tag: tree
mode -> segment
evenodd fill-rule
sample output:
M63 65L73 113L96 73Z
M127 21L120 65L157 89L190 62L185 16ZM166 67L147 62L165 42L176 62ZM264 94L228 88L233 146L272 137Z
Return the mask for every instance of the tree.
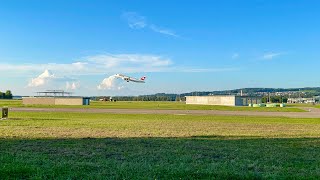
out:
M268 97L263 97L262 99L262 103L267 103L268 101Z
M7 90L5 94L5 99L12 99L12 94L10 90Z
M282 103L287 103L288 99L289 98L286 97L282 98Z

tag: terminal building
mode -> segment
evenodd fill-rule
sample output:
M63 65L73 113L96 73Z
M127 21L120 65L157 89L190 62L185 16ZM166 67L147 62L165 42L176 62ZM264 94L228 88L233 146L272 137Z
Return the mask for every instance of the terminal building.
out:
M83 97L71 96L72 93L59 90L46 90L48 91L41 92L37 92L37 96L31 97L23 97L23 104L26 105L90 105L90 98L88 97Z
M260 104L262 99L261 97L253 96L247 96L227 95L214 95L212 96L186 96L186 104L190 104L209 105L213 105L232 106L247 106L250 104Z
M308 103L312 104L319 103L320 98L317 96L316 97L310 98L288 98L287 103Z

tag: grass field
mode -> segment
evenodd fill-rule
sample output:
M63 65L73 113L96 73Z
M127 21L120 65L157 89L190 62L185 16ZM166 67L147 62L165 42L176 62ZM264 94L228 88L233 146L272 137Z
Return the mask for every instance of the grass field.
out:
M268 112L266 111L273 112L305 112L304 110L294 107L287 108L273 107L262 107L258 108L252 107L237 107L225 106L203 105L188 105L183 102L170 102L138 101L106 102L92 101L90 106L73 106L51 105L23 105L21 100L0 100L0 107L4 106L15 107L38 107L49 108L53 107L70 108L94 108L117 109L161 109L184 110L210 110L233 111L259 111Z
M298 103L296 104L287 104L288 107L315 107L320 108L320 105L318 104L314 105L309 103Z
M139 115L101 114L67 113L52 113L12 112L9 120L0 120L0 179L120 179L212 179L216 178L223 179L317 179L320 175L320 119L295 119L279 117L211 116L173 115Z

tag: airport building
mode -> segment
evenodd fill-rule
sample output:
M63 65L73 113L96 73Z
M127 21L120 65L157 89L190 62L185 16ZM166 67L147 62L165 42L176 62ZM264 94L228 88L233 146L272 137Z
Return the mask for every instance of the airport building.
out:
M209 105L213 105L232 106L247 106L250 104L260 104L261 102L261 97L253 96L247 96L227 95L214 95L212 96L186 96L186 104L190 104Z
M318 103L320 98L318 97L315 97L311 98L288 98L287 103L308 103L313 104Z
M63 91L57 90L48 91L50 90L42 92L37 92L38 95L34 97L23 97L23 104L26 105L90 105L90 98L86 97L83 97L71 96L71 94L72 93Z

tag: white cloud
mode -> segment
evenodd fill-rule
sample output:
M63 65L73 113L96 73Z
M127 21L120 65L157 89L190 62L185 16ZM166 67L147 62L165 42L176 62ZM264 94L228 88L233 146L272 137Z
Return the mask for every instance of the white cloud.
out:
M284 54L285 53L267 53L263 55L262 58L262 59L269 60L270 60Z
M171 36L175 37L179 37L176 33L170 30L158 27L154 25L150 25L150 29L154 31L155 32L161 33L162 34Z
M69 90L76 90L80 88L80 82L71 82L67 81L66 84L66 89Z
M89 56L84 58L84 60L92 63L97 64L104 66L104 68L113 68L121 66L134 67L132 66L155 67L167 66L173 63L170 61L172 60L155 55L134 54L100 54L102 55Z
M114 75L111 76L106 78L97 86L98 91L99 90L120 90L124 88L124 85L123 87L119 81L118 81L116 76Z
M178 35L174 32L173 31L166 28L161 28L153 24L148 24L145 17L138 14L139 13L133 12L125 12L122 14L122 18L126 20L128 24L129 27L133 29L140 29L147 28L157 33L163 34L168 36L177 37L181 37Z
M37 77L32 79L31 80L28 85L30 87L36 87L41 86L47 84L50 80L55 78L55 75L50 72L49 70L45 70L44 72Z
M145 17L139 15L138 13L134 12L126 12L122 14L122 17L126 20L127 20L129 27L135 29L141 29L147 26L146 19Z
M61 89L72 90L76 90L80 88L80 82L72 78L64 76L57 76L50 71L51 70L46 69L45 71L38 76L30 80L27 87L31 88L44 89Z
M85 69L85 68L88 63L86 62L74 62L76 63L72 63L71 66L76 70L81 70Z
M234 53L231 58L234 59L235 59L239 58L239 54L238 53Z
M13 71L26 72L30 72L30 71L34 72L38 72L48 69L55 71L62 72L75 73L80 72L80 71L85 69L87 64L87 62L73 62L75 63L71 63L67 64L68 63L62 64L55 63L37 64L7 64L9 63L4 64L0 63L0 72L8 71L6 72L9 73Z

